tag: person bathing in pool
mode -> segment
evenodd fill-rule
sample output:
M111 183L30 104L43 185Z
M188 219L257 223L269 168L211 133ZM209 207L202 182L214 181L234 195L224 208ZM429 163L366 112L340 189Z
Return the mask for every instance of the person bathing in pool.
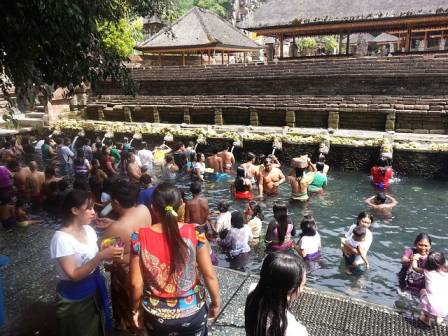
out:
M369 205L376 216L382 218L387 219L393 217L391 212L394 207L398 204L398 201L393 197L382 192L380 192L373 196L372 196L364 201Z

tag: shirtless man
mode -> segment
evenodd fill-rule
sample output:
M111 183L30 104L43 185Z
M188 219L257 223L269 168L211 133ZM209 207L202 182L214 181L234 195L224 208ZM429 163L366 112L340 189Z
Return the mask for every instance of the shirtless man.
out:
M26 183L27 179L31 174L31 170L27 167L21 167L18 161L17 160L13 160L8 164L8 168L11 172L13 176L14 185L16 189L19 196L23 196L27 201L29 199L29 195Z
M35 161L31 161L29 167L31 172L30 176L26 179L26 185L28 192L30 196L30 199L34 208L39 209L42 204L42 193L45 181L45 176L44 172L38 170L38 166Z
M140 168L136 162L136 158L134 153L129 153L128 161L127 166L127 174L129 178L129 182L133 184L139 184L140 178L142 174Z
M201 195L202 187L202 183L196 181L191 184L190 189L193 197L194 198L186 203L186 207L185 222L187 223L198 224L202 226L202 227L206 227L209 222L209 211L208 200Z
M245 169L245 178L249 179L251 182L251 184L255 184L259 179L260 169L259 170L260 167L255 165L256 157L255 153L249 152L247 154L247 161L239 166Z
M222 151L217 154L218 156L222 158L223 164L223 171L228 174L232 172L232 167L235 162L234 154L228 151L228 147L226 145Z
M392 216L391 210L399 203L396 199L389 195L385 194L381 192L365 200L366 203L371 207L373 212L379 217L383 219L390 219Z
M279 185L285 182L285 177L279 168L273 166L272 158L265 158L263 164L263 168L260 173L259 184L259 197L263 197L263 193L266 193L268 196L278 194L278 189Z
M215 149L213 149L213 155L206 158L206 164L208 168L212 168L214 171L214 173L222 173L223 171L223 159L219 156L218 155L218 151Z
M104 233L104 238L120 238L124 245L124 253L122 259L114 262L110 267L111 277L111 294L113 313L118 329L132 332L136 332L133 320L131 305L131 294L128 270L130 251L130 238L133 233L144 227L149 227L151 224L151 216L147 207L144 204L136 205L138 194L138 187L126 181L119 181L114 184L111 194L113 211L120 217L115 221L99 218L98 221L102 226L106 223L109 225Z

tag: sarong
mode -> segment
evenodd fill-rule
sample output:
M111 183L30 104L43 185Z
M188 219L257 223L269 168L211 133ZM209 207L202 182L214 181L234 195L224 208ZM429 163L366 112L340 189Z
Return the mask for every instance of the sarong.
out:
M106 335L106 331L112 330L112 323L109 306L109 300L104 278L98 267L95 271L86 278L77 282L66 280L61 280L58 285L58 290L57 314L59 325L59 335L64 336L77 336L81 335L90 336Z

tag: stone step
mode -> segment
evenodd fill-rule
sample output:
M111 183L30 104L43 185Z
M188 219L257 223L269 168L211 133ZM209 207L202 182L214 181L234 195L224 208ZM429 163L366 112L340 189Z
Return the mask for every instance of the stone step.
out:
M41 112L36 112L32 111L34 112L26 112L25 115L26 117L31 118L43 119L46 114L47 113Z
M31 118L24 116L21 116L17 117L19 127L44 127L45 125L45 123L43 119L41 118Z

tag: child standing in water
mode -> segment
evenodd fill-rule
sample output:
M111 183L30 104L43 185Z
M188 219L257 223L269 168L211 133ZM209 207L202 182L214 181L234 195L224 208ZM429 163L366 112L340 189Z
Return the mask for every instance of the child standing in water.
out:
M252 239L252 233L250 229L244 222L242 213L238 211L231 212L231 227L229 231L224 240L222 240L222 246L226 247L228 250L230 258L230 268L236 270L245 271L245 267L249 260L249 255L251 249L249 243Z
M248 209L245 213L248 217L248 221L247 225L251 230L253 238L250 243L251 246L256 246L259 244L262 226L262 221L264 217L262 211L261 206L255 201L250 201Z
M351 275L353 271L360 263L356 260L360 258L366 265L367 270L369 267L369 265L366 254L368 252L363 248L362 244L366 239L366 229L360 226L356 226L353 230L351 237L347 238L342 242L341 246L343 253L344 258L346 263L348 267L347 273Z
M305 215L300 225L301 227L301 231L300 238L297 244L296 249L299 254L307 261L314 261L319 259L320 257L321 239L317 229L314 217L310 215Z
M448 290L447 286L448 282L448 268L446 264L446 260L444 254L439 252L430 252L427 258L426 266L423 268L418 267L418 261L423 257L418 254L413 255L412 267L416 272L423 273L425 277L425 289L420 290L420 297L422 309L421 317L418 319L430 327L431 321L434 318L437 324L441 324L443 322L443 318L448 315Z

